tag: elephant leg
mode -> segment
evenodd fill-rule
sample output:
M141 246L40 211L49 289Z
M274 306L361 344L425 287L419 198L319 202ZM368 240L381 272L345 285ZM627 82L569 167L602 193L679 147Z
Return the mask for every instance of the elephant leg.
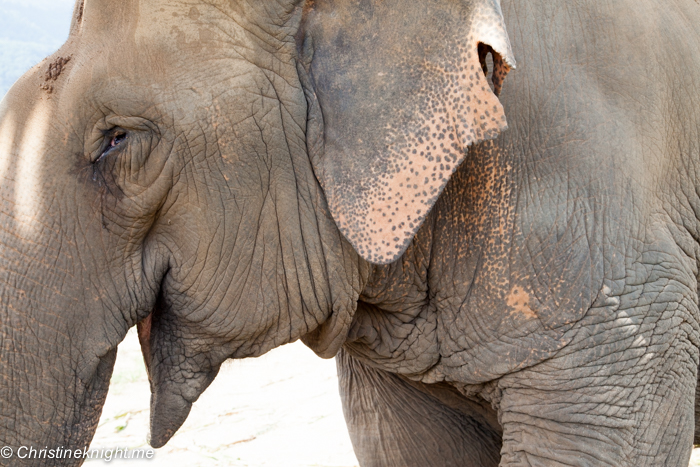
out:
M646 333L628 336L621 340L607 340L612 336L594 331L575 345L578 349L517 373L509 375L498 381L495 396L504 433L501 466L595 466L638 467L647 466L688 467L693 441L697 350L683 335L689 329L678 320L670 320L663 327ZM599 344L583 350L589 340L595 340Z
M342 350L337 358L341 397L345 416L354 449L362 467L440 467L444 466L475 467L497 466L500 458L501 434L493 409L465 398L446 386L427 385L408 381L396 375L369 367Z

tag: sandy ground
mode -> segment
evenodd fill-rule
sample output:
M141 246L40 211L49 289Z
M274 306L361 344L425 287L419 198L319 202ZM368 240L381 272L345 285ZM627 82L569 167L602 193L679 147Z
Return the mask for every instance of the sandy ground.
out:
M352 467L358 465L346 429L338 393L335 361L320 359L300 342L277 349L260 358L226 362L217 378L194 406L187 421L166 447L156 451L153 460L113 460L105 465L116 466L135 466L147 464L154 466L174 466L329 467ZM133 329L120 346L108 398L91 448L147 448L149 387L136 336ZM86 461L87 466L100 466L105 460Z
M102 464L119 467L144 465L174 467L184 466L315 467L353 467L358 465L345 427L337 386L335 361L320 359L300 342L274 350L260 358L226 363L215 381L194 406L188 420L167 446L155 452L153 460L113 460L107 464L104 460L90 460L84 465L96 467ZM147 448L149 388L136 336L133 329L120 347L109 394L98 429L91 448ZM700 467L700 449L695 449L689 467Z

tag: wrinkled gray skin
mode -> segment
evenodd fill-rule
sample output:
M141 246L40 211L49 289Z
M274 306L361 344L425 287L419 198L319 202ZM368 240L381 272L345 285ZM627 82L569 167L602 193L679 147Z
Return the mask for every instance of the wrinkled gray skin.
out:
M63 48L25 75L0 104L0 446L84 447L94 434L120 340L137 322L152 385L151 444L165 445L227 358L253 357L300 337L321 356L337 356L343 402L352 441L362 466L522 466L529 465L686 466L693 441L699 336L698 303L700 124L700 6L695 0L554 2L502 0L505 32L497 2L489 0L364 1L288 0L181 2L173 0L88 0L78 3L69 40ZM14 460L1 465L76 465L80 461ZM487 67L495 94L510 67L498 104L481 73L479 57Z

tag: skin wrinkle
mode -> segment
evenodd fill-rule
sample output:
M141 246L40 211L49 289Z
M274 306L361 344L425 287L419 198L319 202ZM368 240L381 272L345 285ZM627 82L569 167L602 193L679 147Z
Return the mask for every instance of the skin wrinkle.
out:
M282 101L271 79L266 75L270 83L271 87L275 92L280 112L281 115L283 112L283 108ZM287 144L287 152L291 153L288 140L286 138L284 139ZM287 310L290 313L289 318L289 323L293 322L291 314L291 310ZM281 121L283 122L282 131L286 134L287 132L284 126L284 119ZM303 239L303 228L302 230L302 244L305 245L306 243ZM278 229L278 234L280 238L284 237ZM308 258L306 255L306 251L304 248L305 258L308 264ZM299 192L295 177L295 187L297 187L296 192ZM294 170L294 164L292 160L292 169L296 174L296 170ZM289 338L291 341L294 337L290 334ZM293 270L298 270L295 263ZM265 143L266 149L267 153L267 143ZM279 213L277 213L277 218L279 218ZM298 212L302 212L300 208ZM313 286L313 279L312 281L312 288ZM289 286L286 284L284 285L287 287ZM307 331L309 330L307 324ZM279 223L278 228L279 230ZM285 279L286 281L286 274ZM291 334L291 327L290 332ZM261 132L262 135L262 129ZM312 277L312 275L309 276Z
M162 302L152 315L151 352L158 399L154 404L154 442L161 444L178 425L182 398L193 402L227 356L251 356L308 333L312 321L331 331L304 339L324 355L334 354L349 329L354 341L344 347L355 373L340 375L367 386L358 393L345 395L373 409L348 416L352 437L364 436L362 422L378 430L381 453L370 446L362 454L376 460L404 453L424 466L427 460L458 454L465 439L475 441L465 451L494 463L572 463L572 454L604 465L682 464L688 446L698 331L696 250L678 245L680 230L663 227L674 222L658 195L686 185L690 207L680 218L695 221L692 173L670 177L672 161L697 155L697 146L678 156L674 136L693 137L678 121L692 99L662 94L660 88L688 89L681 75L695 73L689 53L695 21L687 23L684 37L691 41L656 41L668 26L639 27L656 18L655 23L682 27L673 18L674 7L624 2L609 6L585 2L574 7L549 3L502 2L521 68L508 79L501 97L512 128L493 141L454 154L466 159L436 199L447 177L417 194L427 198L418 215L428 215L403 257L394 265L372 267L353 252L334 224L324 196L334 191L322 166L333 157L333 139L360 126L344 123L342 111L387 133L358 133L363 142L406 136L407 121L377 124L388 115L422 119L443 111L444 90L460 81L444 79L449 67L420 57L414 61L394 40L372 40L369 51L385 57L391 76L365 85L362 74L379 71L354 45L378 4L362 1L358 28L349 19L314 26L312 9L332 4L320 0L306 9L314 56L304 57L323 112L325 153L306 154L304 120L321 121L308 108L297 80L294 2L189 4L130 0L116 7L119 19L138 18L137 26L105 23L108 11L86 5L79 38L92 46L65 48L73 52L49 102L56 121L71 121L70 128L50 125L56 144L38 166L47 188L71 194L42 204L38 222L15 218L22 207L11 178L3 189L3 241L12 244L1 255L12 266L0 268L0 283L12 284L4 299L32 316L5 309L19 325L10 331L14 344L47 346L57 326L70 353L68 359L44 363L38 354L27 358L36 374L59 367L46 377L60 396L36 391L19 402L30 415L19 423L36 439L71 441L96 420L86 411L83 419L71 412L84 397L93 397L88 383L101 355L122 338L127 328L152 309L160 290ZM164 149L131 139L130 151L95 172L82 171L82 185L59 164L71 154L83 161L95 120L141 113L144 107L174 147ZM471 2L430 29L445 35L408 34L422 42L410 51L439 54L470 22L449 23L449 18L470 19ZM461 392L460 402L488 407L479 413L502 421L502 427L450 412L446 402L428 396L433 385L446 380ZM56 435L31 423L42 421L39 411L30 412L52 396L59 408L49 415L70 427ZM424 90L432 101L380 98L396 96L385 84L406 71L405 90ZM33 71L9 95L32 103L46 67ZM38 313L46 299L58 302L66 318L81 318L80 326L65 333L58 315ZM328 84L326 80L355 73L336 50L364 61L354 82ZM98 271L88 278L63 276L46 285L41 271ZM452 121L431 122L437 152ZM350 137L344 154L361 160L363 146ZM426 424L430 442L405 442ZM24 243L17 229L33 228L40 240ZM411 152L402 147L390 154L411 166ZM145 268L146 255L165 256L164 264ZM159 151L171 153L164 168L151 163ZM398 21L424 5L402 4ZM417 402L407 405L391 389L402 388ZM442 13L446 3L430 0L428 14ZM493 26L493 1L479 20ZM482 31L506 57L493 29ZM85 85L107 81L118 93ZM26 257L50 256L34 266L21 261ZM384 411L371 425L361 414ZM32 378L22 375L12 382L32 387ZM367 102L389 110L367 114ZM412 85L433 72L436 80ZM605 60L605 52L615 49L616 60ZM377 88L378 100L361 93ZM70 229L71 242L57 242ZM342 18L343 2L332 3ZM650 73L633 73L639 63ZM378 16L387 23L393 10Z

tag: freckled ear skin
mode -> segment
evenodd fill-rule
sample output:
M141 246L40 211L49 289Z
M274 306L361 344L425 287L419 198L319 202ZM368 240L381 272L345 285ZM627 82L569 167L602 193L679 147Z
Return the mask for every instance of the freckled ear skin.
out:
M498 93L508 70L515 65L498 0L430 0L415 2L396 0L372 1L318 0L307 4L303 23L301 53L309 102L309 148L316 173L323 187L333 216L340 229L362 257L373 263L386 264L397 260L407 247L452 174L463 160L470 145L495 137L507 127L504 109L485 78L481 59L490 51L494 58L494 90Z

